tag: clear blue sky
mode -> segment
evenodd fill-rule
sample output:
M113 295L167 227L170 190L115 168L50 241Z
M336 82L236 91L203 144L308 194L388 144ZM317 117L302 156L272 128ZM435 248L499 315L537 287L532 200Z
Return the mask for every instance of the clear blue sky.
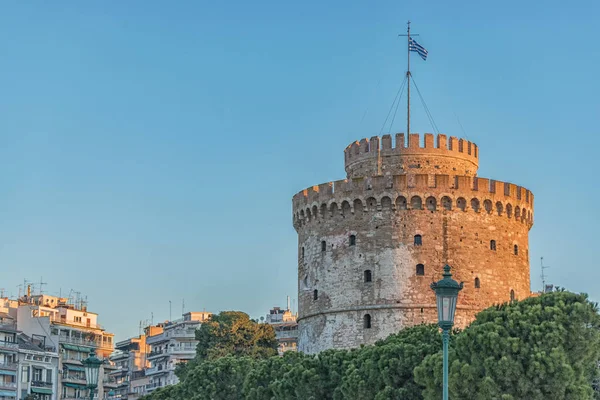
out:
M88 296L90 309L100 313L100 321L121 338L138 333L138 322L154 313L155 321L169 318L169 300L173 301L173 317L179 316L183 297L188 310L240 309L258 317L274 305L285 305L286 294L296 297L296 234L291 223L291 196L306 186L343 178L343 148L353 140L378 134L405 71L405 42L398 38L408 18L430 55L426 63L414 57L414 76L442 132L474 140L481 148L480 175L529 187L535 194L535 225L530 235L533 289L540 289L539 258L544 255L551 283L599 297L598 234L600 186L598 180L600 57L599 2L543 2L461 2L341 1L333 2L67 1L2 3L0 10L0 183L0 286L16 295L23 278L48 281L47 292L79 290ZM415 105L413 131L432 132L421 106ZM406 117L399 112L392 130L403 133Z

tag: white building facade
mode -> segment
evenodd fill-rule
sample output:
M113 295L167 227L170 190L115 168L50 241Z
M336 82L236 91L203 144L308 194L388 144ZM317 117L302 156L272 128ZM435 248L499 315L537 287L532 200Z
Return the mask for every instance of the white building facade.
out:
M208 312L189 312L184 314L182 319L175 321L166 322L163 326L163 332L152 336L147 337L146 341L151 350L147 358L151 365L145 372L145 376L149 378L149 382L146 386L146 392L149 393L161 387L178 383L179 381L174 372L178 364L187 362L195 357L198 342L195 335L196 329L200 326L203 321L207 321L212 314Z

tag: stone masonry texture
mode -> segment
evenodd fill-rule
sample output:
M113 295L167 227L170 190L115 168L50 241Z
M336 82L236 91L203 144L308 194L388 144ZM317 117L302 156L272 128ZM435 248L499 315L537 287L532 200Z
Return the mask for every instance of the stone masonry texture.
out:
M422 323L437 323L435 293L430 288L431 283L440 279L444 264L450 264L455 279L465 284L459 296L455 322L458 327L465 327L479 311L491 305L530 296L530 277L528 233L533 224L533 194L528 190L517 185L476 177L480 149L472 142L443 135L425 134L421 145L418 133L409 135L407 147L403 134L397 134L394 146L390 135L361 140L348 146L344 153L347 179L313 186L293 196L293 224L298 233L298 260L299 350L310 354L333 348L352 348L372 343L406 327Z

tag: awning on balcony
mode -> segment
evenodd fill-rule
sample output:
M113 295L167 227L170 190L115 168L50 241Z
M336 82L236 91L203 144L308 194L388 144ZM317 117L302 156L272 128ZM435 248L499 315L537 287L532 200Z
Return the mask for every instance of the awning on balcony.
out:
M16 376L16 372L14 371L0 370L0 375Z
M86 385L79 384L73 383L62 383L62 385L67 387L79 389L87 389Z
M73 371L85 371L84 367L74 366L75 365L64 364L64 365L68 370Z
M0 390L0 396L7 397L15 397L16 399L16 392L15 392Z
M91 349L92 348L87 347L63 343L62 345L64 349L69 350L87 353L90 353Z
M52 390L53 389L45 388L40 388L32 387L31 390L32 393L45 394L51 395L53 393Z

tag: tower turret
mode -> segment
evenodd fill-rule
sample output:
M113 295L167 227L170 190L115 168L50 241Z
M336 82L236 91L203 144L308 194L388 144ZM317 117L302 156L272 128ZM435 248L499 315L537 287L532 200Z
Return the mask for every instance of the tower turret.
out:
M478 165L478 148L476 144L466 140L439 134L435 138L433 134L424 134L424 143L420 144L420 134L409 134L407 145L404 133L398 133L395 138L395 142L393 146L391 134L380 137L364 138L347 146L344 152L346 173L348 178L353 178L378 175L417 174L442 174L472 176L476 176Z
M453 137L426 135L421 146L418 134L411 134L406 146L403 134L397 134L395 146L390 135L359 140L345 149L346 179L312 186L293 196L293 224L298 233L298 294L299 350L312 353L331 348L350 348L372 343L408 326L437 322L435 296L428 285L438 279L445 264L451 265L454 276L466 285L459 295L455 325L464 328L483 309L493 304L530 296L530 275L528 245L528 233L533 223L533 193L515 184L477 177L479 150L474 143Z

